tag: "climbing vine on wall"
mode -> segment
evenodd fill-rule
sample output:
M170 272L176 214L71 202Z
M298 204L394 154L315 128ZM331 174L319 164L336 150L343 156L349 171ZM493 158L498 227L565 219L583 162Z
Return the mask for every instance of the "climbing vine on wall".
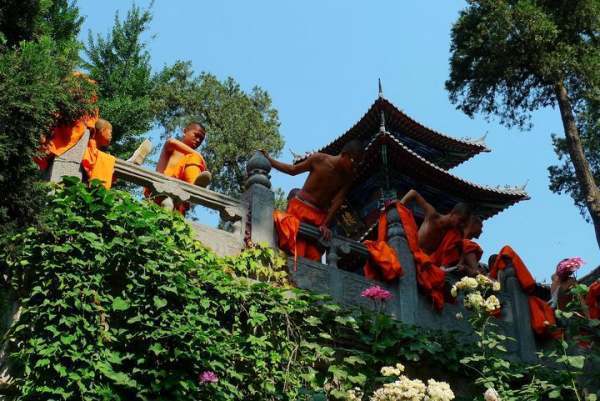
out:
M345 310L324 297L286 286L282 263L270 249L254 247L236 258L220 258L194 240L190 229L181 217L147 203L141 203L122 191L107 191L98 184L88 188L74 179L66 179L64 186L56 188L40 224L10 238L0 238L0 266L20 300L22 314L3 340L9 340L14 380L8 391L20 400L286 400L344 396L346 390L357 385L367 388L378 380L380 367L393 362L426 360L442 366L459 366L460 353L452 337L406 326L381 315ZM270 281L270 283L243 279L239 276Z

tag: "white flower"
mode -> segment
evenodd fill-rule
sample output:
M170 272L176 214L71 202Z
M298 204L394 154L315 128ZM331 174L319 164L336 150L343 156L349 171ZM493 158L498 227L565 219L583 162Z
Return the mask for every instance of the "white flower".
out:
M427 401L449 401L454 400L455 396L450 387L448 383L444 382L439 382L433 379L429 379L427 387L427 395L424 400Z
M347 395L346 400L349 401L361 401L363 396L363 393L359 387L352 389L347 391Z
M488 388L484 394L484 397L485 401L501 401L501 400L498 394L494 389L490 388Z
M457 294L458 290L456 285L453 285L450 292L452 297L456 298L457 296Z
M473 290L477 288L478 286L478 282L476 279L466 276L468 277L463 277L456 285L458 289Z
M464 301L464 304L466 308L474 309L478 309L482 307L485 301L484 300L483 296L477 291L467 294L467 295Z
M376 390L370 398L370 401L423 401L426 394L426 387L424 383L418 379L412 380L405 376L400 376L395 382L386 384L383 387Z
M381 369L381 373L382 375L387 377L392 376L400 376L404 370L405 368L401 363L397 363L394 368L390 366L382 367Z
M485 307L486 311L491 312L492 312L500 308L500 302L498 298L494 295L490 295L485 301L483 306Z
M457 320L462 320L463 318L463 314L461 312L457 312L455 316Z
M500 291L501 287L500 282L496 281L493 282L493 288L492 286L493 291Z
M486 276L481 274L479 274L476 276L476 280L479 285L483 287L489 286L491 284L492 280Z

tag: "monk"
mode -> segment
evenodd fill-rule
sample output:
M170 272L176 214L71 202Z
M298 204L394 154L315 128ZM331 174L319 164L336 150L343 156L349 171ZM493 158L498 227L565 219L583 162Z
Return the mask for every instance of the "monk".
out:
M274 168L284 173L294 176L307 171L309 174L303 186L288 203L287 212L275 211L274 216L275 223L278 234L280 247L291 254L317 261L321 259L322 252L316 242L303 239L296 239L300 222L307 222L318 227L323 239L329 240L332 234L329 227L336 213L340 208L351 185L358 165L362 156L363 149L359 141L353 140L346 144L339 155L333 156L328 154L316 152L305 159L293 165L283 163L274 159L265 151L261 150Z
M482 232L483 226L481 218L476 215L472 215L469 220L464 232L464 239L462 240L460 252L460 260L458 264L458 272L464 275L472 276L473 277L479 274L485 274L485 270L481 268L481 266L479 262L483 253L481 247L473 240L479 238Z
M88 145L84 153L81 164L83 169L86 174L88 181L95 179L102 181L106 189L110 189L113 181L114 168L116 161L115 157L103 151L110 145L112 138L112 125L106 120L99 118L96 123L89 140Z
M414 202L424 211L424 219L418 231L418 240L419 246L426 254L431 255L439 249L448 231L455 228L460 234L460 238L462 238L462 232L471 217L471 207L465 203L457 203L454 207L448 214L442 215L415 190L411 189L400 201L404 206Z
M183 129L183 136L180 140L172 138L168 139L162 149L156 170L164 175L178 179L197 186L204 187L208 186L212 178L211 173L207 170L207 166L205 161L201 154L195 150L202 144L206 136L205 128L198 122L191 122ZM173 206L182 214L185 214L190 206L188 202L182 202ZM165 197L157 197L156 202L161 204L165 201ZM148 190L145 195L149 195Z

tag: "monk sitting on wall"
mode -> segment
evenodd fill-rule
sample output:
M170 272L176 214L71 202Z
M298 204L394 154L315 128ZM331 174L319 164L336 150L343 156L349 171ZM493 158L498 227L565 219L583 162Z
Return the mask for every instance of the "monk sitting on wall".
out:
M190 184L206 187L210 182L212 177L201 154L195 150L203 143L206 135L204 127L199 122L191 122L183 129L183 136L181 140L170 138L168 139L162 149L156 169L159 172L167 176L182 180ZM180 213L184 214L190 207L188 202L182 202L174 206ZM155 199L158 204L162 204L166 201L164 197L159 197ZM146 195L149 196L149 191L146 191Z
M273 167L280 171L293 176L305 172L310 172L303 186L288 203L287 212L275 211L274 216L275 224L278 234L280 248L291 254L317 261L321 259L322 252L316 242L297 238L300 222L306 222L317 226L325 240L329 240L332 236L329 226L343 202L353 180L356 168L362 155L363 149L359 141L350 141L343 148L340 155L334 156L322 153L314 153L304 160L292 165L280 162L270 157L266 151L262 151Z
M480 237L483 228L483 224L481 218L475 215L472 215L464 231L464 238L461 242L460 251L460 259L458 263L458 272L463 275L467 275L473 277L479 274L486 274L479 262L483 254L483 250L481 248L474 240Z
M110 189L112 185L114 170L116 159L115 157L103 151L110 145L112 138L112 125L106 120L102 119L98 119L93 130L83 157L81 164L83 169L86 174L88 181L97 179L103 182L105 188Z

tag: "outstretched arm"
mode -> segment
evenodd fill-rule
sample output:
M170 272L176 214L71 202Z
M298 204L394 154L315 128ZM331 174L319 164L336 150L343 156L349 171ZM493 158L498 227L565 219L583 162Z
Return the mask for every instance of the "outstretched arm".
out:
M411 188L407 193L399 202L406 205L414 201L424 212L426 218L437 213L436 209L429 203L415 190Z
M188 154L192 153L196 151L184 143L174 138L170 138L166 140L161 152L156 168L157 172L163 173L166 167L167 167L168 161L173 152L177 151L184 154Z
M306 159L298 163L294 164L289 164L278 161L274 159L264 150L260 150L263 154L269 161L271 163L272 167L284 173L294 176L301 173L305 172L310 171L312 163L317 156L314 154L310 156Z

